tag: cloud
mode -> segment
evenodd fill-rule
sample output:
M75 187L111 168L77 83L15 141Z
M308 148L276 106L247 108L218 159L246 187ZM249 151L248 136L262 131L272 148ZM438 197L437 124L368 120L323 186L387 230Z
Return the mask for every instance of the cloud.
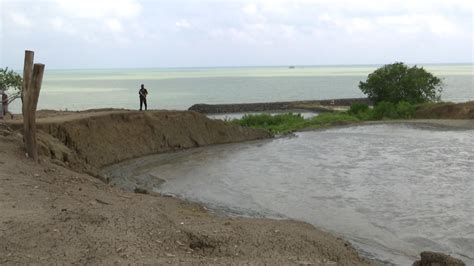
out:
M73 35L77 34L77 30L67 21L59 17L55 17L48 20L49 23L48 24L56 31L61 33L65 33L69 35Z
M32 24L31 20L27 18L24 14L18 13L14 12L16 13L10 13L10 17L13 23L19 26L23 27L28 28L32 26Z
M245 14L250 15L256 15L258 11L257 5L254 3L250 3L245 5L242 7L242 10Z
M187 29L191 27L191 23L189 22L185 19L182 19L178 21L175 24L175 25L178 29L179 28Z
M105 25L107 29L113 32L119 32L123 30L123 27L121 22L117 19L106 19L104 22Z
M30 0L1 0L3 15L2 49L15 51L21 46L51 52L51 58L55 58L59 46L81 52L78 61L101 65L109 61L122 62L113 55L124 48L129 58L146 57L151 53L157 57L148 64L176 65L180 64L199 65L207 62L201 58L215 58L209 62L221 65L237 65L246 58L245 64L258 64L289 61L313 63L313 59L320 63L359 63L382 62L393 59L409 61L472 61L473 26L472 21L474 14L471 0L289 0L189 0L167 1L135 0L37 0L33 6ZM5 62L21 62L14 54L4 53ZM123 59L123 66L130 64L140 64L132 59L129 63ZM99 61L96 54L105 57ZM57 62L61 62L62 58L58 57Z
M110 17L125 18L132 18L138 16L141 11L142 7L138 1L134 0L55 0L59 7L68 14L68 16L74 17L85 18L93 18L98 19Z

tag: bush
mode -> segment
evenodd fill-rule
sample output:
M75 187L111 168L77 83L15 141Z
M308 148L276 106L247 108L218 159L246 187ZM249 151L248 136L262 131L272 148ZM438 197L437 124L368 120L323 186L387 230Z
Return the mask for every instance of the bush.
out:
M397 109L398 117L406 119L411 118L414 116L416 109L416 107L408 102L403 101L398 103L396 109Z
M310 119L305 119L299 114L291 114L293 113L281 114L272 116L267 114L251 115L246 115L240 119L235 119L231 122L243 126L266 129L274 133L285 133L290 132L304 128L316 128L335 124L357 122L358 118L349 114L337 112L338 113L323 113Z
M285 114L279 114L275 115L265 114L249 115L245 115L240 119L234 119L232 122L243 126L257 128L264 128L269 130L275 133L282 133L292 131L303 127L305 120L300 114L287 113Z
M315 125L317 126L334 124L343 123L355 122L359 121L359 119L349 114L336 112L334 113L322 113L319 115L312 118L309 122L310 125Z
M388 102L382 101L384 102L380 102L374 107L373 112L373 118L378 120L386 118L391 119L397 119L398 117L397 109L395 104L390 102Z
M348 111L349 114L358 115L356 114L367 112L369 110L369 106L367 104L359 103L353 103Z
M9 103L16 99L21 97L22 83L22 79L20 75L15 72L11 70L9 72L8 68L2 69L4 68L0 68L0 90L4 91L8 91L11 87L14 91L10 93L8 100Z
M376 104L383 101L396 104L403 101L413 104L428 102L439 101L442 88L442 84L441 80L425 70L416 66L410 68L403 63L397 63L386 65L376 70L368 76L366 82L359 82L359 89L365 94Z
M406 102L402 101L397 104L395 104L388 102L381 102L376 105L373 110L372 117L374 119L405 119L412 118L416 110L416 106Z

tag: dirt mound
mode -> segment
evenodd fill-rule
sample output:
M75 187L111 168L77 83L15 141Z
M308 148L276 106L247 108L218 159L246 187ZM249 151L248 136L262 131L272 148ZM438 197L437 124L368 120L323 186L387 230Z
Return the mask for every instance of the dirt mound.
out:
M420 254L421 258L420 260L414 262L412 266L433 266L437 265L450 266L465 266L466 264L460 260L444 254L442 253L425 251Z
M474 119L474 101L469 102L461 103L445 103L425 104L418 107L415 114L414 118L425 119Z
M40 153L78 170L85 169L91 172L95 169L124 160L145 155L208 145L228 143L267 138L272 136L268 131L245 128L218 120L212 120L201 114L190 111L151 111L145 112L118 110L106 110L102 111L76 112L63 112L59 115L53 111L42 112L38 121ZM20 126L19 122L12 122L12 125Z
M51 163L48 157L41 157L41 164L37 164L26 158L22 146L22 137L5 126L0 137L0 265L35 264L45 265L58 264L90 264L94 265L125 264L222 265L308 265L371 265L370 261L360 257L350 244L329 234L316 229L310 225L303 222L276 220L216 217L210 214L201 206L173 198L124 192L83 173L78 173ZM91 137L83 125L87 121L69 121L64 132L69 134L67 145L77 145L78 151L88 152L87 143L76 143L79 138ZM123 130L120 120L108 119L111 124L103 124L101 119L91 123L92 132L103 133L112 130L114 124L121 125L116 130ZM100 144L89 141L89 145L97 145L97 151L105 155L109 154L98 149L108 149L108 143ZM145 130L143 126L122 134L129 137L130 132ZM94 141L106 141L104 136ZM200 141L204 142L208 136L203 136ZM61 145L61 141L49 135ZM233 127L222 126L230 131ZM48 125L57 129L59 125ZM168 118L174 122L181 120ZM209 127L217 126L210 122ZM102 131L101 126L108 130ZM148 115L142 115L146 120ZM200 128L205 126L193 125Z

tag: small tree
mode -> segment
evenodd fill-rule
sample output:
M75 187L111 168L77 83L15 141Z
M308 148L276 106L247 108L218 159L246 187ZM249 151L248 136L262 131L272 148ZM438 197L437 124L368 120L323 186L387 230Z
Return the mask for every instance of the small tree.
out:
M435 101L439 101L442 88L442 81L432 74L421 68L414 66L410 68L406 64L399 62L392 64L386 65L376 70L368 76L366 82L360 82L359 87L362 92L368 96L375 104L382 101L397 103L401 101L405 101L412 104Z
M13 92L11 92L8 98L8 103L10 103L14 100L21 97L22 93L22 77L18 74L15 72L11 70L9 72L8 68L2 69L4 68L0 68L0 90L3 91L8 91L9 89L13 89Z

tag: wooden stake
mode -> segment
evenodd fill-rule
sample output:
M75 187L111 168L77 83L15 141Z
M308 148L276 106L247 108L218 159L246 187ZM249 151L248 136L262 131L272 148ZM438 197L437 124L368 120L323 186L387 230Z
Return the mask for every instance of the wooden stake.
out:
M33 73L34 52L32 51L27 51L29 50L25 51L24 69L23 74L22 95L22 101L26 100L24 96L28 90L29 87L32 79ZM25 115L25 109L26 105L24 103L22 106L22 114Z
M25 51L25 60L23 78L23 89L22 93L23 101L22 111L23 115L24 133L24 139L27 155L35 161L38 161L38 154L36 134L36 111L45 67L43 64L33 64L34 52L30 51Z

